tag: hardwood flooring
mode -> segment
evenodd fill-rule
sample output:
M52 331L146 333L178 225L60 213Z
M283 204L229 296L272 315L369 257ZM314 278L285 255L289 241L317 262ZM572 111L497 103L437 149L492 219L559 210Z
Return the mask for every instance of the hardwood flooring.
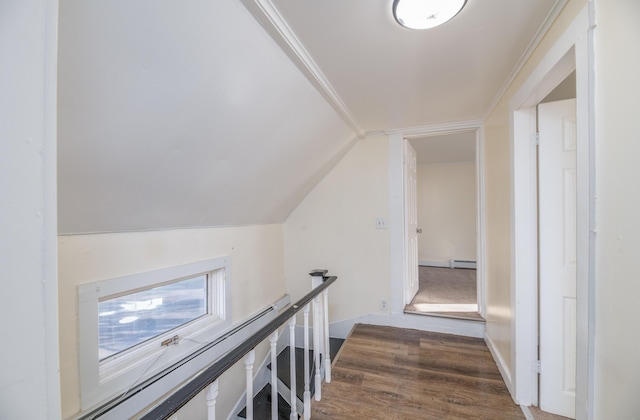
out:
M528 408L532 414L534 419L537 420L571 420L570 418L558 415L545 412L536 407L532 406Z
M430 419L525 419L522 411L513 402L494 362L483 340L479 339L405 329L358 324L344 344L333 366L331 383L322 385L322 401L313 401L311 418L315 420L328 419L378 419L383 420Z

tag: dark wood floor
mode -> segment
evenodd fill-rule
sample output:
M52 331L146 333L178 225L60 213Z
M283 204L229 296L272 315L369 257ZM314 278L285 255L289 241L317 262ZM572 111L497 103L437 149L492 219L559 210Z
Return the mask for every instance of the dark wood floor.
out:
M312 419L492 419L525 419L522 411L513 402L494 362L483 340L479 339L404 329L358 324L354 329L342 348L333 367L332 382L322 386L322 401L314 401L312 407Z

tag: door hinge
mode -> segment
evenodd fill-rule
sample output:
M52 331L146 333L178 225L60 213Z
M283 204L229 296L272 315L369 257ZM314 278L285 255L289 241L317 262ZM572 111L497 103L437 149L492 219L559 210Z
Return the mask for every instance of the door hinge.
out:
M541 362L542 361L538 360L534 362L534 372L540 374L541 374Z
M536 133L531 134L531 139L532 145L539 146L540 134L539 132L534 132Z

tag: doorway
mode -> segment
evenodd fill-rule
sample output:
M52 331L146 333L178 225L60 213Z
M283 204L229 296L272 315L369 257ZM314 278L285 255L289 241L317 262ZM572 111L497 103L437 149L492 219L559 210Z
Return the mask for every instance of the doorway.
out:
M431 134L404 139L405 195L405 224L408 252L407 258L408 272L405 288L404 313L482 321L479 308L481 276L477 276L479 233L479 186L477 156L478 130L461 130L455 132ZM414 276L419 278L419 285L414 283Z
M575 376L575 418L587 418L592 410L594 325L591 321L594 315L593 289L594 279L594 252L592 231L595 204L593 168L594 164L592 104L593 99L592 70L589 60L590 50L589 15L586 7L534 69L509 101L511 136L511 295L512 309L510 363L507 367L515 402L524 406L539 405L538 380L537 368L545 369L544 365L540 366L538 355L538 237L536 133L536 106L575 70L576 74L576 222L576 256L575 345L576 353Z
M532 339L535 345L536 375L532 376L531 405L538 406L542 411L570 418L576 417L576 364L577 305L576 293L578 242L577 238L578 216L578 188L577 153L578 145L576 107L575 71L571 73L543 99L526 110L530 117L529 125L533 134L530 138L529 147L531 162L528 168L532 185L527 191L533 216L529 221L533 230L529 249L534 260L534 276L526 286L533 287L535 307L529 314L529 322L536 322L535 335Z

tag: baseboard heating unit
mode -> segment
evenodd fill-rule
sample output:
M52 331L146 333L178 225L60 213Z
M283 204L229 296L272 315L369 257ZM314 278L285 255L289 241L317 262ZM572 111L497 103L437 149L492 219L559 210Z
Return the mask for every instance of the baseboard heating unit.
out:
M476 261L468 260L461 260L451 259L447 262L443 261L419 261L420 266L436 267L449 268L455 268L476 269L477 265Z

